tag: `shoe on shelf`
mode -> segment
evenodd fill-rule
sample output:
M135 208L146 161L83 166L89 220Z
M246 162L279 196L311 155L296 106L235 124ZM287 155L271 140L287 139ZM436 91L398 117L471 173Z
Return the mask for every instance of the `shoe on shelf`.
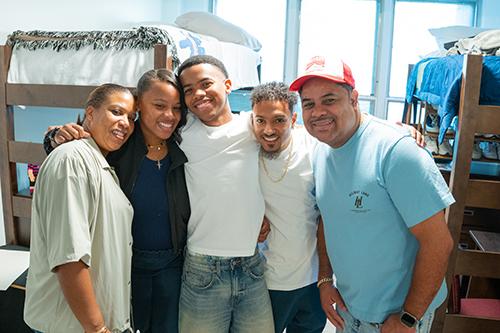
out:
M479 142L475 140L472 152L472 158L473 160L477 160L481 159L482 155L482 153Z
M500 134L490 134L480 133L476 133L476 136L485 137L483 138L490 139L500 139Z
M439 132L439 116L435 113L430 113L428 114L427 114L425 122L425 131L429 133L438 134Z
M452 127L448 127L446 131L446 134L449 135L455 135L455 132L453 128Z
M451 146L448 140L445 139L438 147L439 153L439 155L446 156L450 156L450 158L453 154L453 151Z
M482 142L481 144L482 152L483 156L488 159L492 159L494 160L498 159L498 153L497 144L494 142Z
M424 137L425 143L425 149L429 151L432 155L439 155L439 152L437 142L437 138L428 136L429 135L425 135Z

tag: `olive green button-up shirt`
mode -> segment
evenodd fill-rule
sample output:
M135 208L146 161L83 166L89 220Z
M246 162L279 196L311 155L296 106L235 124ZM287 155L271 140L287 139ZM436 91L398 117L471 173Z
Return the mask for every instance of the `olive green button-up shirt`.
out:
M131 231L133 212L131 204L121 190L116 175L92 139L83 139L64 144L51 153L41 167L35 188L32 206L30 262L27 284L24 319L31 328L45 333L60 332L83 332L82 328L66 301L54 270L56 267L67 263L81 261L88 265L95 294L107 327L114 332L127 330L130 326L130 277L132 236Z

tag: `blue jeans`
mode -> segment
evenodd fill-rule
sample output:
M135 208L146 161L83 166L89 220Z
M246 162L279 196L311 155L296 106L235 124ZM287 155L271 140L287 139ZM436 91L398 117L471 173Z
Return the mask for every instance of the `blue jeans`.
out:
M179 311L179 327L181 333L222 333L226 332L239 333L274 333L274 328L271 305L269 295L264 278L264 263L262 255L258 252L250 257L241 257L229 258L192 254L186 251L182 281Z
M344 330L339 330L338 333L379 333L381 324L375 323L371 323L359 320L353 317L350 313L337 309L338 313L344 320ZM431 328L434 317L434 311L428 313L421 319L419 324L416 329L416 333L429 333Z
M133 323L135 330L140 330L141 333L151 333L178 332L178 309L182 270L183 256L171 250L152 251L150 250L140 250L134 248L132 260L132 305Z
M322 333L326 323L326 316L322 309L320 300L319 291L315 283L312 284L295 290L285 291L269 290L273 312L276 333L282 333L286 327L286 333Z

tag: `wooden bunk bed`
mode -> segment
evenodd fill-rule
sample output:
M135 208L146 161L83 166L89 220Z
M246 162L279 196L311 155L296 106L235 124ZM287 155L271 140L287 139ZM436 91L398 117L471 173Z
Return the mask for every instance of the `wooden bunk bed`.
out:
M2 189L3 212L6 240L6 244L29 246L30 233L31 197L28 193L18 193L16 163L30 163L40 165L44 160L46 155L41 144L15 141L14 136L14 127L13 106L18 105L52 107L81 108L90 92L96 86L55 85L33 84L14 84L6 82L12 51L10 46L0 46L0 157L0 173ZM167 55L167 45L155 45L154 50L154 68L172 68L172 60Z
M39 107L72 108L80 109L92 88L106 82L112 82L131 87L135 85L139 77L146 71L153 68L163 68L174 69L183 61L191 56L199 54L210 54L223 61L232 80L234 89L242 89L243 97L247 97L248 89L260 83L260 55L252 49L242 45L221 41L213 37L195 33L191 31L168 25L149 25L127 30L103 31L50 32L46 31L15 31L10 35L6 46L0 46L0 173L4 221L7 244L29 246L31 203L31 194L27 193L18 193L18 176L16 172L16 163L27 163L39 165L43 162L45 155L41 144L16 141L14 133L14 107L19 105Z
M479 100L483 57L478 55L466 55L464 60L460 93L459 116L459 126L455 139L453 163L449 185L457 202L446 210L446 217L449 228L455 243L450 259L446 278L449 289L456 276L473 276L478 277L500 279L500 253L477 250L461 249L458 245L460 240L466 207L474 207L500 210L500 179L479 179L470 177L471 161L475 133L485 133L500 134L500 106L480 105ZM437 311L433 326L432 332L439 332L454 333L465 332L469 333L500 332L500 319L469 316L458 313L453 313L456 308L450 293L448 299Z

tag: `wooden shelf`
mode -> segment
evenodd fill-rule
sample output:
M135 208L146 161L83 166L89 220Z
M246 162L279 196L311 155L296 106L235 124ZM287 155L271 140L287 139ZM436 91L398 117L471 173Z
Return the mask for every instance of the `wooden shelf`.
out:
M475 140L485 142L500 142L500 138L496 137L488 138L486 138L482 136L475 136Z
M495 163L500 163L500 160L498 159L488 159L483 157L479 159L473 159L472 162L478 162Z
M432 154L433 158L438 162L443 162L447 161L450 162L453 160L453 156L442 155L438 155ZM496 163L500 163L500 160L496 159L488 159L483 157L479 159L473 159L470 161L475 162Z
M475 141L486 142L500 142L500 138L496 137L487 138L479 135L476 135L474 139ZM437 138L439 135L439 133L425 132L424 131L424 135L433 138ZM455 134L451 134L447 133L446 135L445 133L445 139L453 139L455 138Z
M432 154L432 155L435 160L444 161L450 161L450 163L453 159L453 156L443 155Z

